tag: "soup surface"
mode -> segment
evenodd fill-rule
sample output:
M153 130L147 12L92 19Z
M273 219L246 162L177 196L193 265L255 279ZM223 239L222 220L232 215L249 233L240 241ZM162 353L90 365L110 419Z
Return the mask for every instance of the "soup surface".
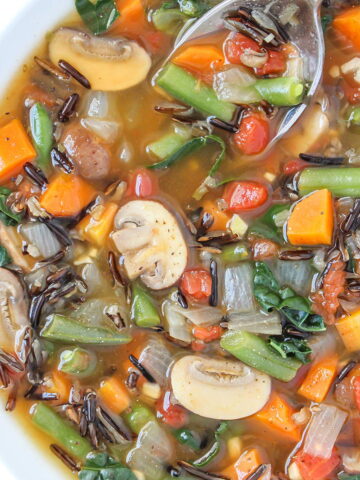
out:
M294 3L279 12L274 1L265 12L249 6L227 13L220 31L185 44L169 58L176 36L214 5L211 1L181 0L161 4L137 0L75 0L74 14L49 33L9 88L0 108L0 378L7 399L6 409L19 416L35 440L70 469L63 475L84 480L162 480L170 477L235 480L358 480L360 476L360 140L360 8L345 1L324 2L321 14L326 44L326 57L322 83L303 116L287 135L269 148L283 114L305 101L312 80L306 77L309 60L290 36L291 29L304 29L300 10Z

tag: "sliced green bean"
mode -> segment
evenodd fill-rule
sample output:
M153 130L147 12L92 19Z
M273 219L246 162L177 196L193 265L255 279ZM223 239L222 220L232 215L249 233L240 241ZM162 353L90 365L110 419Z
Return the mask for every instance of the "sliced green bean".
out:
M40 103L35 103L31 108L29 113L31 134L38 154L37 163L41 169L45 169L49 167L50 163L50 152L53 145L53 124L45 107Z
M67 349L61 352L60 356L60 360L58 368L62 372L82 378L87 377L93 374L96 369L97 363L97 359L95 353L79 347L76 347L71 349Z
M323 167L315 168L307 168L302 171L299 178L298 186L300 195L303 196L316 190L325 188L329 190L337 197L342 197L346 196L353 197L360 197L360 168L356 167Z
M150 421L154 421L155 417L151 410L147 407L143 405L139 404L134 406L130 412L125 414L124 417L125 421L134 433L139 434L142 428Z
M294 77L277 77L279 78L257 80L254 86L262 98L272 105L282 107L299 105L303 99L304 91L304 84Z
M45 325L41 331L40 336L48 340L70 344L88 344L109 346L122 344L131 342L132 338L129 334L111 330L107 328L90 326L63 315L55 314L49 316Z
M215 116L224 121L229 122L231 121L236 110L236 105L218 99L214 90L210 87L200 82L195 76L183 69L171 63L164 67L156 78L156 84L170 95L184 103L193 107L206 116L211 115Z
M45 405L42 403L38 403L32 411L32 422L43 431L52 437L58 443L70 454L82 460L85 460L86 456L92 449L90 442L85 438L84 438L66 421L50 407Z
M137 326L142 327L152 327L160 324L161 322L159 314L155 306L151 297L147 291L137 283L134 283L132 287L132 306L131 308L132 318Z

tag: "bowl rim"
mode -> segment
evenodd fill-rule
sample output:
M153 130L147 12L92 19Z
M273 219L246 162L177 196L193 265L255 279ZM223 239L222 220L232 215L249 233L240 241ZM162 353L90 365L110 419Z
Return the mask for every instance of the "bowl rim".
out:
M0 3L0 58L1 64L0 87L0 94L2 99L9 87L13 78L34 50L40 43L46 33L51 29L74 8L74 0L13 0L9 3L4 0ZM30 433L26 431L26 427L17 414L5 412L6 391L4 395L0 394L0 430L2 434L0 438L0 480L61 480L74 478L64 466L50 453L46 455L46 450L37 446L32 440ZM6 112L0 112L1 117Z

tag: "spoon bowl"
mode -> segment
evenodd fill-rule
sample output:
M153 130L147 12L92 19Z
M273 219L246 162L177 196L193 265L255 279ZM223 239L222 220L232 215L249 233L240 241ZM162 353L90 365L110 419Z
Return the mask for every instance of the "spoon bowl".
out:
M322 76L325 52L324 39L321 25L320 10L321 0L294 0L294 4L299 7L295 17L300 21L286 24L286 31L290 42L297 47L303 62L303 79L308 87L306 94L301 104L287 109L281 109L277 115L277 130L268 146L267 150L295 124L311 101L317 90ZM241 6L269 14L273 19L277 20L284 9L289 6L289 0L277 0L273 2L266 0L224 0L210 10L181 33L176 40L174 48L168 60L172 57L179 48L187 42L192 41L219 31L224 30L224 17Z

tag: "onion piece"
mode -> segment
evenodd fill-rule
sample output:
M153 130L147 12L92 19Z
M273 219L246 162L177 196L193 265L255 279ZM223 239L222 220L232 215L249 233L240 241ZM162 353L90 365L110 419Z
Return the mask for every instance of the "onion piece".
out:
M97 118L107 118L109 111L109 94L105 92L101 91L90 91L86 97L85 106L84 111L85 109L85 115L90 117Z
M278 260L275 265L274 274L280 285L291 287L297 294L305 296L309 294L311 287L311 282L313 274L311 263L312 262L304 260L296 261L290 261Z
M133 470L143 473L146 479L161 480L164 476L164 464L170 461L173 454L173 450L172 443L164 430L159 425L156 421L150 421L142 428L137 439L136 446L134 449L130 450L127 456L126 461Z
M83 127L94 133L103 140L108 143L113 143L116 139L119 133L120 128L120 124L117 122L102 120L95 118L83 118L80 122Z
M207 325L212 325L220 322L223 316L223 314L219 308L208 306L201 306L203 307L190 308L186 309L182 309L184 315L189 321L198 326ZM181 309L181 307L178 308Z
M331 457L334 445L347 417L347 413L333 405L321 404L313 407L312 415L306 435L304 446L304 452L309 454L312 456L327 459Z
M233 330L240 330L255 333L273 335L281 335L282 329L281 321L279 313L274 311L269 314L266 314L261 312L238 314L240 313L233 313L228 316L228 329Z
M238 265L226 268L224 273L223 292L223 304L229 313L255 312L255 305L252 286L253 284L253 272L251 267L247 262L243 262Z
M234 103L243 104L249 104L259 102L261 97L253 86L256 80L257 79L244 68L239 66L237 67L232 67L213 75L213 87L219 99L222 100Z
M142 351L139 358L139 361L154 378L159 385L161 386L165 385L167 373L172 360L171 354L163 342L157 338L151 337L147 343L146 347Z
M174 302L170 300L165 300L162 305L163 314L167 322L168 330L169 335L173 338L182 341L186 343L191 343L192 337L186 322L186 318L183 314L181 307Z
M46 225L42 223L36 222L31 222L21 226L21 233L30 244L36 246L41 255L45 258L51 257L60 251L62 247L56 237Z
M338 347L341 342L339 335L336 328L328 326L326 332L322 333L312 336L308 342L312 350L311 359L317 358L318 359L336 352Z

